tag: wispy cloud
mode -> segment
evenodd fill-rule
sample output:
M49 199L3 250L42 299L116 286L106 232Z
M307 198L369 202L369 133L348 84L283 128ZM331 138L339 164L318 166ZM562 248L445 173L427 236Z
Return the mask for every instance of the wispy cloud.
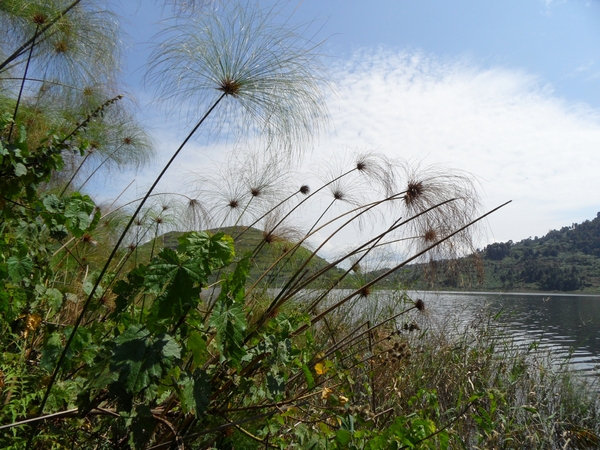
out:
M485 207L490 209L511 198L514 202L491 217L489 223L491 232L480 244L484 245L489 240L516 240L545 233L550 229L593 218L600 207L598 176L600 170L600 112L584 104L573 104L555 96L551 87L535 76L522 71L503 68L482 68L468 59L448 60L417 52L364 49L348 60L341 61L332 67L331 74L337 86L329 100L332 128L305 160L307 167L316 160L341 158L340 151L373 149L392 157L432 164L440 164L470 172L479 178L484 191ZM180 189L189 172L209 170L212 160L221 158L230 146L218 144L208 148L196 143L185 150L162 184L162 190ZM160 159L165 161L181 137L177 127L164 125L155 131L164 144ZM148 185L158 170L147 170L138 176L138 186Z
M381 49L374 51L366 49L355 54L351 60L339 63L332 72L338 83L338 94L331 99L331 107L335 129L321 145L321 152L344 145L375 148L389 155L432 163L441 163L469 171L480 178L485 191L485 204L490 208L510 198L515 202L490 220L494 238L500 240L517 239L544 234L550 229L588 218L590 209L600 209L600 193L597 175L600 171L600 112L582 104L571 104L554 96L551 88L533 75L520 71L501 68L482 68L467 60L444 60L418 52L397 52Z

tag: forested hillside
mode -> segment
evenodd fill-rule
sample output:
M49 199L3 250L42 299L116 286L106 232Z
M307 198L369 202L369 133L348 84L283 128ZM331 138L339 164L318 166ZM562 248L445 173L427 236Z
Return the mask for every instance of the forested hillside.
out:
M435 265L416 265L389 281L408 280L408 283L417 288L530 291L557 291L587 293L600 293L600 212L595 219L549 231L545 236L530 238L517 242L510 241L490 244L476 254L457 260L436 262Z
M542 237L529 238L516 243L509 242L489 244L482 252L486 276L484 286L496 289L533 289L547 291L581 291L600 290L600 212L595 219L564 227L559 230L552 230Z

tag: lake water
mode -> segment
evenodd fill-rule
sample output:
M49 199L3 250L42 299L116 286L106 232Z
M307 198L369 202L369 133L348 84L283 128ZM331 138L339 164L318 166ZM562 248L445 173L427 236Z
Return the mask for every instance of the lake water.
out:
M420 292L409 292L413 300L420 298L424 300L429 316L446 321L452 321L455 328L469 324L475 317L486 317L477 314L485 309L493 314L500 313L498 321L506 326L506 330L514 339L517 344L529 347L532 343L536 343L540 351L549 350L558 361L569 360L571 368L586 376L595 378L600 376L600 296L551 294L491 293Z

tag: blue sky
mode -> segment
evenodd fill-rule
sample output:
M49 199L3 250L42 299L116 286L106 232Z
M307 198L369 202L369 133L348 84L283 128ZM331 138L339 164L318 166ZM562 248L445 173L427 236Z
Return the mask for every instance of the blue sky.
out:
M558 96L564 96L570 100L585 101L596 107L600 105L600 2L521 0L486 1L476 0L469 1L392 0L370 2L354 1L304 1L299 8L304 18L317 17L324 18L323 35L331 35L327 47L333 55L342 58L363 47L376 48L381 45L387 48L421 50L441 58L469 58L481 67L501 67L527 71L552 85Z
M473 173L481 183L484 206L489 209L511 198L513 203L489 219L489 231L481 242L517 240L546 233L550 229L593 218L600 209L600 81L600 1L555 0L451 1L414 0L330 1L307 0L284 2L283 11L293 12L292 23L309 23L316 40L325 39L322 52L336 91L328 98L332 125L309 155L331 160L352 149L370 149L423 164L441 164ZM128 22L124 28L130 33L126 79L138 97L143 112L160 144L158 164L137 177L140 188L154 175L185 130L175 116L164 117L140 81L150 47L147 43L159 27L151 24L169 15L169 9L131 1L119 9ZM183 154L165 181L165 188L179 189L178 182L191 170L202 171L221 149L207 148L198 143Z

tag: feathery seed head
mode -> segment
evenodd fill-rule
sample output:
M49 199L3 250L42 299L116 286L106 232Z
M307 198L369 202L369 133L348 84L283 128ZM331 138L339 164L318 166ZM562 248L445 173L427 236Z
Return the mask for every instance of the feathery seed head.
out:
M334 199L339 200L343 200L345 196L345 195L343 191L339 189L336 189L332 191L332 196L333 194Z
M415 308L420 311L422 311L425 309L425 305L423 300L421 299L417 299L414 303Z
M65 53L67 52L69 48L68 43L64 40L59 40L54 43L54 49L56 53L60 54Z
M48 19L48 18L47 14L38 11L33 14L32 18L32 22L36 24L37 25L42 25L46 23Z
M372 292L371 287L363 287L362 289L361 287L359 294L360 298L364 298L368 297L371 293Z
M243 85L238 81L233 79L226 77L219 81L217 89L223 93L228 96L237 97L240 93L242 89Z
M271 244L277 241L278 240L277 236L273 233L271 232L263 231L263 239L267 244Z
M424 192L424 187L422 182L418 181L409 181L407 187L406 193L404 197L405 203L408 205L412 205L417 202L419 198Z
M406 191L403 198L403 205L409 218L407 225L410 234L418 236L412 243L414 249L418 252L429 249L427 253L420 256L421 260L429 260L453 258L473 251L473 226L458 232L456 231L468 225L478 214L480 203L475 187L473 177L466 173L439 166L430 166L422 169L419 164L406 163L401 167L405 173L406 185Z
M81 238L84 243L89 244L93 246L95 246L97 245L97 241L93 239L93 237L88 233L83 233L85 234Z
M361 159L357 161L356 165L356 169L359 171L363 171L367 169L368 165L367 166L367 162L365 159Z
M211 122L215 133L219 132L223 123L230 125L227 129L234 136L258 133L269 142L277 141L287 151L315 138L325 124L327 116L322 90L324 79L315 44L301 36L302 27L290 26L291 20L281 20L281 8L275 7L266 8L247 0L216 0L196 14L190 14L185 23L176 20L162 33L160 46L155 49L146 79L157 86L157 95L172 106L173 111L186 111L189 122L196 122L198 111L206 111L219 97L226 96L214 112L221 117Z
M425 241L426 242L431 243L435 242L438 238L438 236L436 230L432 228L428 229L427 229L423 237Z

